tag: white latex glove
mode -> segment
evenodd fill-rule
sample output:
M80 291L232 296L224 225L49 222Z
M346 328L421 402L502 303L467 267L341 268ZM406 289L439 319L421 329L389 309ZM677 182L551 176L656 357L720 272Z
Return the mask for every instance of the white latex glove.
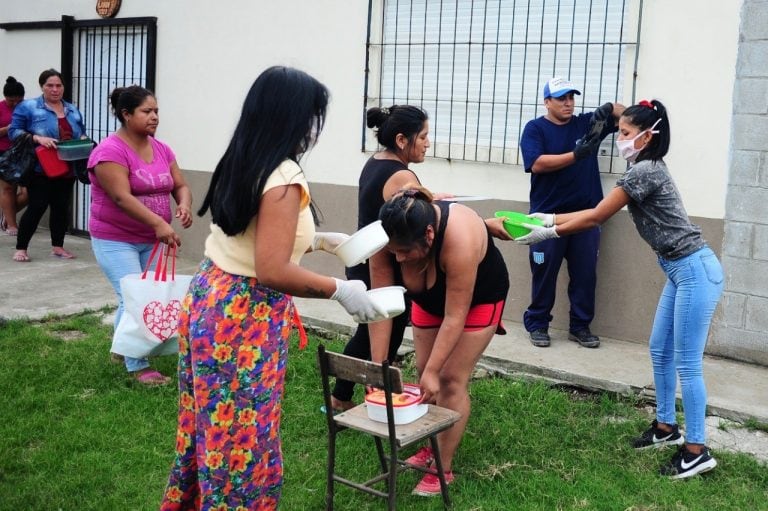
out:
M349 238L350 236L344 233L336 232L319 232L314 235L312 246L312 251L322 250L333 254L338 246Z
M555 219L556 215L554 213L552 214L534 212L527 215L529 217L538 219L542 221L545 227L551 227L555 225Z
M336 290L331 297L331 299L338 301L353 318L357 323L365 323L383 319L387 316L387 312L380 305L376 304L372 301L367 293L366 285L360 280L353 280L347 281L334 278L336 285Z
M516 238L515 240L518 244L531 245L548 239L559 238L559 237L554 226L546 227L529 224L522 224L520 225L531 230L530 234Z

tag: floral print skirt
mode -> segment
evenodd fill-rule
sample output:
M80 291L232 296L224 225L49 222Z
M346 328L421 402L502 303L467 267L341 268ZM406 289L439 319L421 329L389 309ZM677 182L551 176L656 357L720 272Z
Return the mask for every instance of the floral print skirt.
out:
M176 454L160 511L193 510L240 511L277 509L282 483L282 459L279 429L288 341L292 326L293 304L290 296L259 285L256 279L229 274L221 270L210 259L204 259L190 286L179 321L179 413L176 444Z

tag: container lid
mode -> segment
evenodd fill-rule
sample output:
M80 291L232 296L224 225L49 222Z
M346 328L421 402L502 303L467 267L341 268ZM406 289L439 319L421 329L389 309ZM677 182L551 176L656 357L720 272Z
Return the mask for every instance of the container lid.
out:
M397 408L398 407L410 406L418 403L420 399L419 395L414 394L407 392L401 394L395 393L392 394L393 403L393 407ZM385 394L383 390L376 390L366 395L365 400L368 403L379 405L386 405Z
M95 143L89 139L71 139L73 140L57 141L57 147L71 148L80 147L90 147Z

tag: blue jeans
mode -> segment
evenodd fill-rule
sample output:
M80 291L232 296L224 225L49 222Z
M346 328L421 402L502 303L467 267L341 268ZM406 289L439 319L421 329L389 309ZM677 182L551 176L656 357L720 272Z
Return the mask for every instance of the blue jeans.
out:
M705 419L707 395L702 370L703 354L712 317L723 290L723 271L720 263L711 249L706 246L690 255L676 260L669 260L659 257L659 263L668 278L658 304L650 338L650 355L652 360L657 403L657 421L668 424L676 424L675 405L676 377L680 379L685 420L686 442L696 444L705 444Z
M118 306L115 316L114 326L115 330L124 311L124 306L120 288L120 279L129 274L141 273L146 265L152 250L154 243L132 243L93 238L91 242L94 255L100 267L116 292L118 299ZM125 356L125 364L127 371L134 372L149 367L148 360L132 358Z

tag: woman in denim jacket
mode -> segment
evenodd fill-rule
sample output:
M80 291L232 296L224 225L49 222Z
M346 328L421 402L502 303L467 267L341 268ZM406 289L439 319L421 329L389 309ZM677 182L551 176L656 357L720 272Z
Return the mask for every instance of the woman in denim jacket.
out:
M61 74L52 68L40 73L39 82L43 93L40 97L22 102L14 111L9 131L9 136L12 140L29 133L37 145L55 149L58 141L86 138L83 116L75 106L62 99L64 90ZM49 220L53 256L65 259L71 259L76 257L62 247L68 222L68 211L74 180L72 176L50 179L44 173L38 164L34 176L28 186L29 203L19 223L14 261L21 262L30 261L27 251L29 243L46 209L50 207Z

